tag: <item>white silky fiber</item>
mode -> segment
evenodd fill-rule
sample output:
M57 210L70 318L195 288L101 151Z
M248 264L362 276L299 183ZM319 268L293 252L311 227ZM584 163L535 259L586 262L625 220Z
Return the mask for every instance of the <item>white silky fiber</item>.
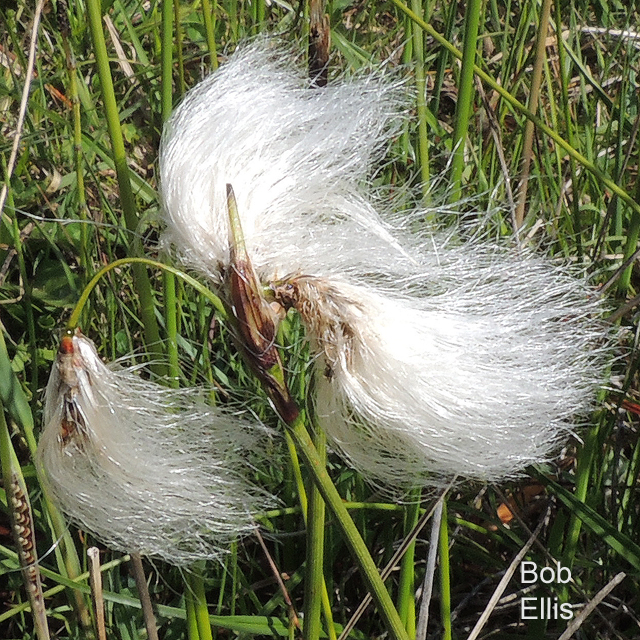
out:
M599 319L601 305L589 283L546 258L476 238L464 244L443 233L409 232L425 214L421 210L390 216L384 212L367 179L402 119L408 117L401 85L378 73L341 80L323 89L313 87L302 68L291 62L292 52L261 40L239 49L224 66L189 92L164 131L160 159L160 178L166 242L174 244L179 259L221 284L229 264L229 237L225 184L233 186L250 256L261 279L282 306L299 310L316 356L316 412L334 447L369 480L394 490L441 484L455 477L494 481L517 476L530 464L548 460L591 409L612 353L612 334Z
M252 515L268 504L262 492L247 480L248 457L265 447L264 428L205 404L202 390L171 389L143 379L132 371L103 364L90 340L77 332L63 337L60 354L53 367L46 392L44 419L45 427L39 443L37 460L45 475L47 492L74 523L93 534L107 546L125 552L136 552L178 565L220 557L231 542L255 527Z

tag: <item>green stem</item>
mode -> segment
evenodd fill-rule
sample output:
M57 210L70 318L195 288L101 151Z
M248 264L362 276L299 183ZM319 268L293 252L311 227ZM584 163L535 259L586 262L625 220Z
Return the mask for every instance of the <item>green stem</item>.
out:
M460 200L462 175L464 167L464 155L465 145L474 98L474 74L480 16L483 4L482 0L469 0L466 6L464 42L462 57L462 65L458 87L458 92L453 140L453 157L451 171L452 181L451 202Z
M628 232L624 253L624 262L630 259L637 249L638 240L640 233L640 211L637 210L633 212L630 225ZM630 264L623 273L620 279L619 289L621 293L626 294L629 288L634 264ZM635 197L636 201L640 202L640 180L636 180L635 191ZM640 101L635 91L635 104L637 112Z
M398 612L404 624L410 638L414 638L416 633L415 598L415 539L408 547L401 561L398 588ZM409 498L413 501L405 508L404 529L405 535L409 535L414 529L418 522L420 515L420 501L421 491L417 490L412 492Z
M115 95L102 24L101 0L87 0L87 10L102 93L106 118L112 147L113 159L119 187L121 203L127 230L132 233L136 232L138 224L138 217L127 163L123 137ZM144 266L136 264L133 269L136 290L140 299L141 313L147 347L157 349L161 347L159 328L155 316L155 308L151 285Z
M214 0L214 11L213 11L209 0L202 0L202 6L207 44L211 63L211 68L215 70L218 66L215 38L215 12L216 0Z
M162 122L165 123L169 118L172 111L173 97L172 76L173 54L173 4L172 0L164 0L161 5L162 9L162 30L161 53L161 100Z
M542 0L542 6L537 35L536 49L528 105L528 109L533 113L537 112L542 80L542 74L546 57L546 44L551 8L551 0ZM524 220L526 202L534 134L534 125L532 121L528 120L525 127L523 146L523 159L518 200L515 214L516 226L520 228Z
M174 0L173 4L174 8L175 36L178 73L178 85L176 93L181 96L186 92L186 85L184 67L183 40L183 34L182 25L180 19L180 0Z
M213 640L212 631L210 622L206 597L205 586L202 570L202 565L199 563L191 569L192 573L186 574L186 579L187 589L191 591L193 595L193 605L199 640Z
M15 214L12 220L13 238L14 246L18 260L19 271L24 291L22 302L27 322L28 342L29 346L31 379L30 384L32 397L31 403L35 410L38 394L38 354L35 321L32 300L32 284L27 269L22 248L22 241L20 231ZM12 196L10 192L8 199L9 205L13 207Z
M181 374L177 341L177 336L179 331L178 322L178 306L176 298L176 288L175 275L165 272L163 277L164 307L167 353L169 362L169 376L172 386L177 387ZM173 97L172 83L173 45L173 4L171 0L163 0L162 5L161 87L162 120L165 124L172 113Z
M581 502L585 502L586 500L591 478L590 472L595 453L598 447L599 427L595 426L586 431L583 437L584 443L578 457L575 482L575 490L574 494L575 498ZM575 513L572 513L568 527L562 559L562 564L570 569L572 568L578 541L581 529L582 521Z
M576 137L574 133L574 120L572 116L569 97L569 84L572 76L567 68L566 61L565 45L562 36L562 26L561 3L555 1L555 28L558 57L558 65L560 72L562 106L568 143L574 148L576 147ZM582 228L580 216L580 203L578 195L578 177L575 158L569 157L572 190L571 201L573 213L573 236L576 240L578 257L581 257L583 252L582 243Z
M412 23L412 47L414 62L414 69L416 85L416 101L418 124L418 151L419 165L421 173L423 200L426 199L429 189L430 176L429 157L429 148L427 122L426 85L424 62L424 52L423 33L418 24ZM421 0L411 0L411 5L414 12L418 13L422 12Z
M442 640L451 640L452 636L451 613L450 574L449 551L448 521L447 512L447 501L443 500L442 516L440 530L439 543L440 575L441 621L443 628Z
M323 568L325 513L325 505L321 495L313 484L308 490L307 528L307 541L305 583L303 640L319 640L321 632L320 615L322 607L322 593L325 586ZM316 448L321 465L326 467L326 437L323 431L316 425L314 432L313 442Z
M185 604L187 628L187 640L200 640L198 628L198 622L195 607L195 596L191 588L187 585L185 593Z
M91 293L102 277L112 270L122 266L130 264L134 266L139 265L145 265L160 269L176 275L208 299L222 318L226 318L227 314L224 306L220 298L192 277L175 268L157 261L142 257L136 258L131 257L117 260L107 265L100 270L85 287L67 323L67 328L75 328L78 324L81 313Z
M76 173L76 183L79 217L83 222L80 227L80 260L85 277L90 277L92 269L89 257L88 238L89 225L85 223L89 219L84 180L84 174L82 140L82 130L81 105L78 91L76 62L69 38L70 33L67 24L64 29L61 24L61 32L63 47L65 54L69 82L68 95L72 103L73 121L73 136L74 166Z
M365 581L377 606L391 637L397 640L409 640L408 636L364 541L344 505L341 497L333 484L321 459L304 425L302 418L299 416L292 424L287 425L327 506L331 509L362 572Z
M556 132L545 124L543 120L528 110L525 105L518 100L478 66L474 65L473 72L477 75L515 109L534 123L536 127L552 139L573 158L603 183L606 187L617 195L637 213L640 221L640 204L629 194L584 156L576 150ZM424 21L399 0L391 1L404 13L413 20L436 41L458 59L462 59L463 55L457 48L450 43L430 25Z
M302 476L298 455L293 439L288 429L285 433L285 439L287 446L293 471L300 507L305 525L309 527L308 523L309 505L307 494ZM324 575L322 575L321 597L323 613L327 627L327 634L330 640L334 640L337 638L334 627L330 601ZM305 592L305 605L309 601ZM324 502L323 505L323 511L322 518L324 524ZM311 580L311 576L307 575L307 579ZM309 549L306 554L309 556ZM317 491L314 487L313 491Z

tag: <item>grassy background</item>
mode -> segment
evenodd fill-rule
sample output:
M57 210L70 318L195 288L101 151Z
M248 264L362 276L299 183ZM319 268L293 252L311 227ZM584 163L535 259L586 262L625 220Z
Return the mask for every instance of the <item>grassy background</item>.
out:
M410 8L459 50L478 52L476 63L510 95L510 101L488 82L478 84L449 50L394 2L335 1L327 4L332 36L332 75L385 60L401 67L409 85L426 86L426 101L417 99L403 135L394 141L379 182L404 188L444 174L449 200L472 195L477 208L498 201L505 209L490 233L509 236L522 216L521 236L563 260L580 264L605 291L615 320L628 329L608 387L582 433L584 443L569 443L557 467L505 487L464 486L449 496L448 513L451 613L447 613L445 592L435 586L428 637L467 637L504 571L548 508L551 512L528 556L542 566L555 558L572 567L575 584L547 587L537 593L582 606L621 570L629 574L577 631L578 638L637 638L640 634L638 579L640 560L637 488L640 459L638 442L637 317L638 274L623 264L634 253L640 224L638 161L640 38L625 32L640 23L635 3L571 1L546 6L546 2L410 2ZM0 227L0 292L2 400L31 498L46 587L49 627L56 638L83 638L91 634L78 610L92 606L69 589L69 549L46 554L55 541L31 461L31 423L40 424L43 389L55 354L59 332L87 281L103 264L138 253L161 258L155 247L158 206L154 168L162 124L172 104L242 40L265 30L305 46L308 5L222 0L208 12L206 2L174 2L172 86L162 80L162 5L115 0L101 6L117 115L123 135L122 156L113 145L94 42L84 3L45 5L24 129ZM182 383L205 379L234 395L252 398L250 407L268 423L276 425L263 393L230 345L227 327L213 321L213 308L194 291L155 272L122 268L105 277L93 295L80 324L109 360L142 350L151 314L163 340L176 322L178 354L167 356L181 363ZM289 612L255 537L237 543L223 564L200 567L209 612L215 616L214 638L289 635ZM259 479L282 499L282 508L261 519L271 554L284 577L296 611L304 609L305 537L292 463L283 447L282 458ZM389 560L415 514L378 494L331 455L328 469L379 567ZM4 168L8 163L24 81L34 8L30 2L0 2L0 150ZM103 549L108 638L146 638L127 558ZM0 592L7 611L0 611L0 638L34 638L10 529L5 492L1 492ZM335 623L344 625L367 591L330 515L325 526L325 577ZM180 570L156 562L145 565L163 639L208 637L184 621L190 593ZM567 623L556 621L520 624L521 587L517 573L483 632L483 637L558 638ZM287 339L293 346L294 388L304 388L306 350L297 326L289 326ZM350 637L375 638L383 634L381 619L369 610ZM414 610L402 597L397 570L386 582L410 630ZM425 572L427 529L418 539L410 576L419 584ZM540 127L528 132L527 119L517 101L535 111L545 126L568 143L564 148ZM90 535L71 529L71 537L83 572ZM526 165L529 177L524 206L518 204ZM435 223L447 224L446 215L433 214ZM516 518L505 515L504 502L510 504ZM121 191L128 172L131 193ZM86 593L86 575L77 581ZM174 320L165 308L178 309Z

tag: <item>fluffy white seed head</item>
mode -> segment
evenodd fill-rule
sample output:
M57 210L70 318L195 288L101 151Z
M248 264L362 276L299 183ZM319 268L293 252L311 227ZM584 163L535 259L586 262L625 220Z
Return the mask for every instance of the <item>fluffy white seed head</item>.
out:
M165 239L173 243L184 261L218 280L221 266L228 266L229 240L226 183L233 185L246 243L258 274L266 281L298 269L305 271L329 255L329 266L336 267L347 246L353 254L353 237L358 236L365 254L364 238L391 238L368 199L360 191L360 183L366 178L372 159L380 154L391 129L398 124L400 89L380 75L370 75L319 89L312 87L303 69L292 61L293 51L275 47L267 40L259 40L236 51L228 62L188 93L165 127L159 157L160 189L167 229Z
M369 479L394 487L436 484L457 476L493 481L516 475L529 464L547 459L589 408L610 354L607 332L597 319L599 310L588 285L543 257L513 252L479 239L458 245L444 235L411 232L425 212L416 211L392 218L379 212L366 180L403 111L402 89L378 75L342 81L323 89L311 88L303 70L289 61L290 53L271 49L265 40L237 51L227 64L189 93L164 132L160 161L161 188L168 239L175 244L183 260L218 281L228 264L228 235L225 184L232 183L249 253L263 282L272 285L276 299L299 310L318 356L316 410L334 445Z
M412 284L392 289L339 278L293 277L273 288L277 299L301 312L319 359L316 365L318 418L331 440L356 469L372 481L394 488L441 484L457 477L494 481L518 475L527 465L546 460L575 427L574 416L584 416L590 407L606 361L603 327L593 319L598 304L590 301L590 290L581 282L539 259L487 254L487 247L466 249L475 254L440 265L441 281L429 283L426 272L418 288Z
M90 340L77 332L63 338L61 351L53 367L46 391L43 432L38 446L38 463L44 471L48 492L70 518L81 527L91 532L108 546L126 552L136 552L180 565L204 558L215 558L224 553L228 544L254 527L252 514L266 505L265 496L245 478L248 457L264 446L264 431L247 423L243 419L207 405L197 390L170 389L145 380L130 371L103 364Z

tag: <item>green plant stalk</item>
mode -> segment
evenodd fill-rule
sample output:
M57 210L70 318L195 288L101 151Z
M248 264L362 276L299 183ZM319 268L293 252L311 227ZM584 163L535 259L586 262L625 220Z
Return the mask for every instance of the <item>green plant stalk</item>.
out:
M191 573L186 573L186 579L187 589L192 591L193 597L193 604L198 633L199 640L212 640L212 630L210 622L206 597L205 586L202 570L202 565L199 563L190 569Z
M619 528L622 532L626 526L628 530L632 530L633 524L633 520L636 515L636 502L635 498L638 479L640 476L640 440L637 440L631 457L624 484L624 492L620 501L621 509L619 520L620 524Z
M289 430L285 430L285 439L293 471L300 508L306 526L308 527L308 521L309 505L304 482L302 475L298 456L294 441ZM330 640L334 640L337 638L334 627L331 606L324 576L322 574L322 588L321 592L322 608L323 613L327 627L327 633ZM322 515L324 523L324 502L322 502L323 506L323 513ZM307 602L307 597L305 592L305 606ZM305 620L307 615L305 611Z
M590 472L595 453L598 447L598 442L600 429L599 426L595 426L587 430L583 437L584 443L579 455L576 469L575 488L574 495L577 500L584 503L586 499L590 483ZM582 520L572 512L566 536L562 559L562 565L572 569L582 524Z
M50 640L45 606L35 548L35 536L33 516L28 493L20 465L14 450L5 416L3 403L0 401L0 461L4 486L11 523L12 532L17 549L25 588L31 607L34 626L38 640Z
M638 240L640 233L640 212L634 210L631 219L627 233L627 239L624 250L623 263L630 259L637 249ZM620 277L618 288L619 292L624 295L629 290L633 265L631 264L625 270Z
M212 11L210 0L202 0L202 9L204 18L205 32L208 49L210 57L211 68L215 70L218 66L215 36L215 14L216 0L214 0L214 11Z
M441 622L443 629L442 640L451 640L452 636L451 611L450 576L449 547L448 522L448 516L447 501L443 499L442 504L443 505L439 539L438 545L439 549L440 602Z
M285 438L292 468L301 510L305 521L305 526L308 510L308 503L307 494L302 475L296 447L293 438L287 429L285 432Z
M252 10L253 15L252 17L253 21L252 30L254 34L260 34L260 29L265 17L265 8L263 0L254 0L252 3Z
M177 341L177 336L179 331L178 320L178 305L176 299L176 285L175 276L168 272L164 272L163 278L165 326L170 385L174 387L178 386L181 374ZM161 66L161 100L162 122L166 123L171 114L173 104L172 69L173 59L172 55L173 47L173 2L169 0L164 0L161 5L162 17Z
M180 15L180 0L174 0L173 4L174 10L175 35L178 72L178 82L177 93L180 97L186 92L186 85L184 69L183 40L183 33Z
M199 282L192 277L176 268L151 259L139 257L130 257L117 260L107 265L97 272L90 282L85 287L67 323L67 328L72 329L76 327L83 309L91 293L102 277L103 277L109 272L121 266L128 265L145 265L166 271L176 275L210 301L221 318L225 319L227 315L225 308L220 298Z
M174 387L178 387L181 374L181 369L179 363L179 358L177 338L179 332L178 325L178 304L176 294L176 282L175 277L172 273L166 272L163 275L164 303L164 308L166 337L170 384Z
M324 548L325 504L316 485L309 486L306 525L306 565L304 599L304 615L303 640L319 640L321 633L320 619L323 588L326 588L323 569ZM320 463L326 468L326 436L319 426L315 425L313 436L313 443L317 450Z
M461 196L461 185L464 166L464 154L474 96L474 73L480 16L483 4L482 0L469 0L466 6L465 17L464 43L462 57L462 66L458 86L458 92L453 139L453 157L451 169L451 178L452 188L450 202L457 202Z
M111 141L113 157L119 188L121 203L127 229L132 233L136 231L138 222L134 197L127 163L123 137L111 74L102 24L101 0L87 0L87 11L100 82L108 128ZM150 282L144 266L135 264L133 268L134 281L140 301L141 315L147 347L157 349L161 348L159 328L155 316L154 301Z
M407 164L409 157L410 145L409 124L409 120L405 119L403 123L399 146L400 152L400 157L403 164ZM409 68L413 57L413 39L409 37L404 44L402 56L402 63L403 67ZM404 16L404 28L406 33L409 33L413 24L408 17Z
M415 539L407 548L400 565L400 575L398 581L398 597L397 610L410 638L414 638L416 634L415 589ZM411 503L405 507L404 522L404 529L405 535L409 535L417 525L420 515L420 504L421 490L414 490L409 497Z
M86 193L84 181L83 162L81 106L78 90L77 77L77 67L75 57L72 50L68 30L61 27L61 33L66 62L68 78L69 79L68 96L72 103L74 166L76 173L76 185L78 201L78 209L79 217L83 222L80 228L80 261L86 278L91 277L92 265L89 257L88 236L89 226L85 223L88 219L88 209L86 201Z
M238 545L237 541L233 541L230 549L231 565L230 573L232 577L231 594L230 614L235 616L237 598L239 590L238 588L239 584L238 569L238 553L237 551Z
M528 105L528 109L533 113L537 112L546 53L546 44L551 8L551 0L542 0L541 14L539 18L535 56ZM515 214L516 224L519 229L522 225L524 218L532 153L534 133L534 124L531 120L527 120L525 127L523 147L523 157L518 200Z
M474 64L473 71L478 77L495 91L516 110L535 124L538 129L548 136L566 152L569 156L573 158L600 181L610 190L617 195L638 214L638 223L640 227L640 204L632 196L619 186L593 163L575 149L540 118L528 110L526 106L500 85L488 74L478 66ZM462 59L462 53L431 26L424 21L399 0L392 0L393 4L413 20L442 46L458 59Z
M397 640L409 640L408 636L364 541L345 507L339 494L332 482L304 425L303 419L299 415L292 423L287 425L306 464L325 502L333 513L344 535L345 539L355 558L362 572L363 577L377 606L391 637Z
M162 12L161 53L161 115L163 124L167 122L171 114L173 106L173 91L172 76L173 54L173 4L172 0L164 0L161 5Z
M573 121L570 106L568 86L570 78L570 74L566 72L566 56L564 42L562 36L562 26L561 3L555 1L555 27L558 56L558 64L560 71L561 93L562 107L567 139L572 148L576 148L576 138L574 134ZM577 254L580 258L583 254L582 239L582 226L580 216L579 198L577 197L578 181L575 158L570 157L569 161L572 189L571 206L572 204L573 236L576 241Z
M195 610L195 596L193 592L190 588L187 588L185 592L185 604L187 628L187 636L188 640L200 640L198 626L198 622Z
M426 200L429 189L430 176L429 155L429 147L427 121L426 84L424 62L424 46L422 29L414 22L412 26L412 49L414 61L414 68L416 87L416 101L418 124L418 156L421 175L423 200ZM412 9L417 14L422 13L422 0L411 0Z
M439 109L441 92L448 63L449 58L447 49L443 47L439 53L436 68L436 72L431 99L431 108L434 113L438 113ZM451 2L446 17L444 38L447 40L451 38L458 8L457 3ZM411 17L405 14L408 19Z
M38 356L36 332L35 320L33 311L31 278L27 272L26 265L22 248L22 241L19 226L17 220L17 216L14 215L12 220L13 240L14 246L18 260L20 276L24 290L24 294L22 300L24 310L27 321L27 328L30 359L30 383L32 398L31 402L34 408L38 398L37 390L39 386L38 381ZM12 195L10 191L7 198L9 205L13 207Z
M640 210L634 210L627 236L627 242L625 246L625 258L623 262L629 259L635 252L640 232ZM625 294L629 288L633 266L631 263L621 276L619 290ZM636 180L635 197L636 202L640 202L640 180ZM636 96L636 104L638 104L637 94Z

